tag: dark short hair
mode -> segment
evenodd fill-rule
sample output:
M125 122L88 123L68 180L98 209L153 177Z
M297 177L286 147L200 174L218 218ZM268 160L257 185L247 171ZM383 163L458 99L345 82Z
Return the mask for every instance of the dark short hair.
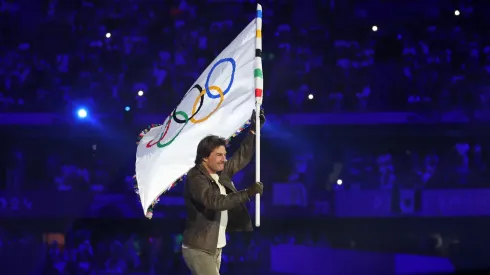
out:
M198 145L195 163L197 165L201 164L201 163L203 159L209 157L212 151L221 146L226 146L227 143L225 139L221 137L213 135L209 135L201 140Z

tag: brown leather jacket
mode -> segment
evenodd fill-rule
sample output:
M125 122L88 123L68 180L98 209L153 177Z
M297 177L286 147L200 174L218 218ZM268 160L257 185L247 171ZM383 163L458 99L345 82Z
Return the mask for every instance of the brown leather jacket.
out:
M253 231L250 216L245 204L249 199L246 190L237 191L231 179L235 174L246 166L250 161L255 151L254 148L255 136L249 132L238 149L226 163L224 169L219 175L219 181L225 188L227 192L226 196L220 194L219 187L202 165L197 165L189 170L184 189L184 195L187 211L186 227L183 236L183 244L190 248L199 249L212 254L216 253L218 238L221 211L228 210L228 218L227 231Z

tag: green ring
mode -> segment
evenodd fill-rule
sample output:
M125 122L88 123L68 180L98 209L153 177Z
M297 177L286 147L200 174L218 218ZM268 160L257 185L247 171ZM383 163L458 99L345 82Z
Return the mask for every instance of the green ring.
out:
M179 111L174 114L179 115L180 115L184 117L185 121L186 121L184 125L179 131L172 139L167 142L163 144L160 143L160 140L157 144L158 149L159 148L163 148L169 145L179 136L181 132L185 127L187 124L189 120L189 119L188 115L184 112L183 111Z

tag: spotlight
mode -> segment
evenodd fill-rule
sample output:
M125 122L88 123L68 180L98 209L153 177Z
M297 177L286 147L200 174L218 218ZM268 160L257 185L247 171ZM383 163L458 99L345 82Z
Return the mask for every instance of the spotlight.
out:
M78 117L82 119L86 118L88 114L86 110L82 108L78 110L77 113Z

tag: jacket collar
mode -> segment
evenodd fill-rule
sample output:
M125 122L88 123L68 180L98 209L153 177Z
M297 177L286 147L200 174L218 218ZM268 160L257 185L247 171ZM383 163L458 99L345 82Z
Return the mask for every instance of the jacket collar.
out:
M205 176L206 176L206 178L212 182L216 182L215 181L211 176L207 170L204 166L205 165L199 164L195 166L197 167L196 168Z
M207 179L213 183L217 184L216 182L211 176L208 171L202 164L199 164L195 166ZM227 180L221 180L221 173L217 173L220 177L220 184L221 184L227 188L234 192L238 192L236 188L231 181L231 179Z

